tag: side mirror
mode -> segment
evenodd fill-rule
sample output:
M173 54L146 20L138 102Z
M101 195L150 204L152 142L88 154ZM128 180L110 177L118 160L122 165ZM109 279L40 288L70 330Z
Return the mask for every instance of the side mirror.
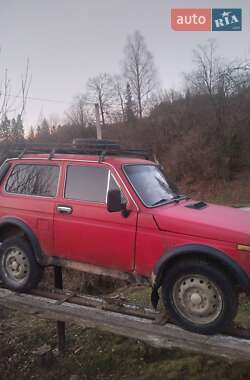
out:
M121 193L121 191L117 189L113 190L109 190L108 192L107 199L107 208L109 212L118 212L124 210L125 206L122 202Z

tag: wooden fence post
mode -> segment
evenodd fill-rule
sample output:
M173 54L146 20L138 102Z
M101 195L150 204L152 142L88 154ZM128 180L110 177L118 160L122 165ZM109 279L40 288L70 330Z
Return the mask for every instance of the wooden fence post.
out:
M59 321L57 321L57 332L58 344L58 348L59 352L61 352L65 351L65 344L66 340L65 333L65 322ZM55 288L63 290L63 283L62 268L60 267L54 266L54 282Z

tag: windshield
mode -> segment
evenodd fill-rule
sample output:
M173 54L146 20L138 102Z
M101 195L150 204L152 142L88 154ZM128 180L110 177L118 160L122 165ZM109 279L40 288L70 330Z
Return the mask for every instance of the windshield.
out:
M139 196L143 202L147 207L151 207L162 204L170 202L181 197L177 193L175 189L168 182L161 170L157 166L153 165L143 165L140 164L136 165L125 165L124 170L130 182Z

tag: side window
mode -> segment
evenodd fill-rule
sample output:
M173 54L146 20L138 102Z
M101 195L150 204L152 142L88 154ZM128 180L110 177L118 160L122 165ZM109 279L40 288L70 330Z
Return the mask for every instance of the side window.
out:
M14 167L9 177L6 185L5 190L10 193L52 197L56 196L58 180L59 176L59 167L54 165L27 164L19 164Z
M106 199L106 195L108 179L108 171L106 168L102 168L90 166L84 166L70 165L67 169L67 175L65 189L65 198L101 203L105 203Z

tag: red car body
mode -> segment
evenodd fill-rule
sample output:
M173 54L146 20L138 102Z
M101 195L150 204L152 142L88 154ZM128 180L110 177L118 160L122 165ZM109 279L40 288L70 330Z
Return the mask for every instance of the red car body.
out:
M17 291L26 291L38 285L45 265L53 265L72 268L91 273L113 276L131 281L144 282L152 279L151 303L156 308L158 301L158 289L162 287L162 299L166 309L178 324L192 331L208 334L213 334L227 327L233 320L237 311L239 291L244 291L250 296L250 213L238 209L194 201L179 193L164 175L159 165L149 160L118 155L85 155L76 153L22 154L17 158L8 160L0 167L0 274L6 286Z
M185 199L172 203L149 208L145 206L128 179L124 172L124 165L157 165L153 162L141 159L108 156L101 163L98 156L68 155L57 154L52 160L48 160L48 156L43 154L27 155L20 159L13 159L8 161L9 167L0 187L0 222L2 226L12 220L19 221L29 229L38 241L43 255L48 258L53 257L85 263L95 266L107 268L129 273L134 273L146 277L150 277L153 270L163 255L179 247L190 245L200 245L212 248L222 253L233 260L244 272L248 277L250 274L250 253L247 249L239 250L239 246L250 246L250 214L244 211L232 208L208 204L204 208L198 209L185 207L194 203L191 199ZM129 217L124 217L119 213L109 213L105 203L84 202L79 200L65 199L64 195L67 165L72 165L104 167L110 170L120 188L127 199L127 207L130 211ZM12 193L6 192L5 187L12 169L17 164L40 164L59 165L60 171L57 193L55 197L43 197ZM72 207L73 212L69 215L60 213L57 209L57 205L66 205Z

